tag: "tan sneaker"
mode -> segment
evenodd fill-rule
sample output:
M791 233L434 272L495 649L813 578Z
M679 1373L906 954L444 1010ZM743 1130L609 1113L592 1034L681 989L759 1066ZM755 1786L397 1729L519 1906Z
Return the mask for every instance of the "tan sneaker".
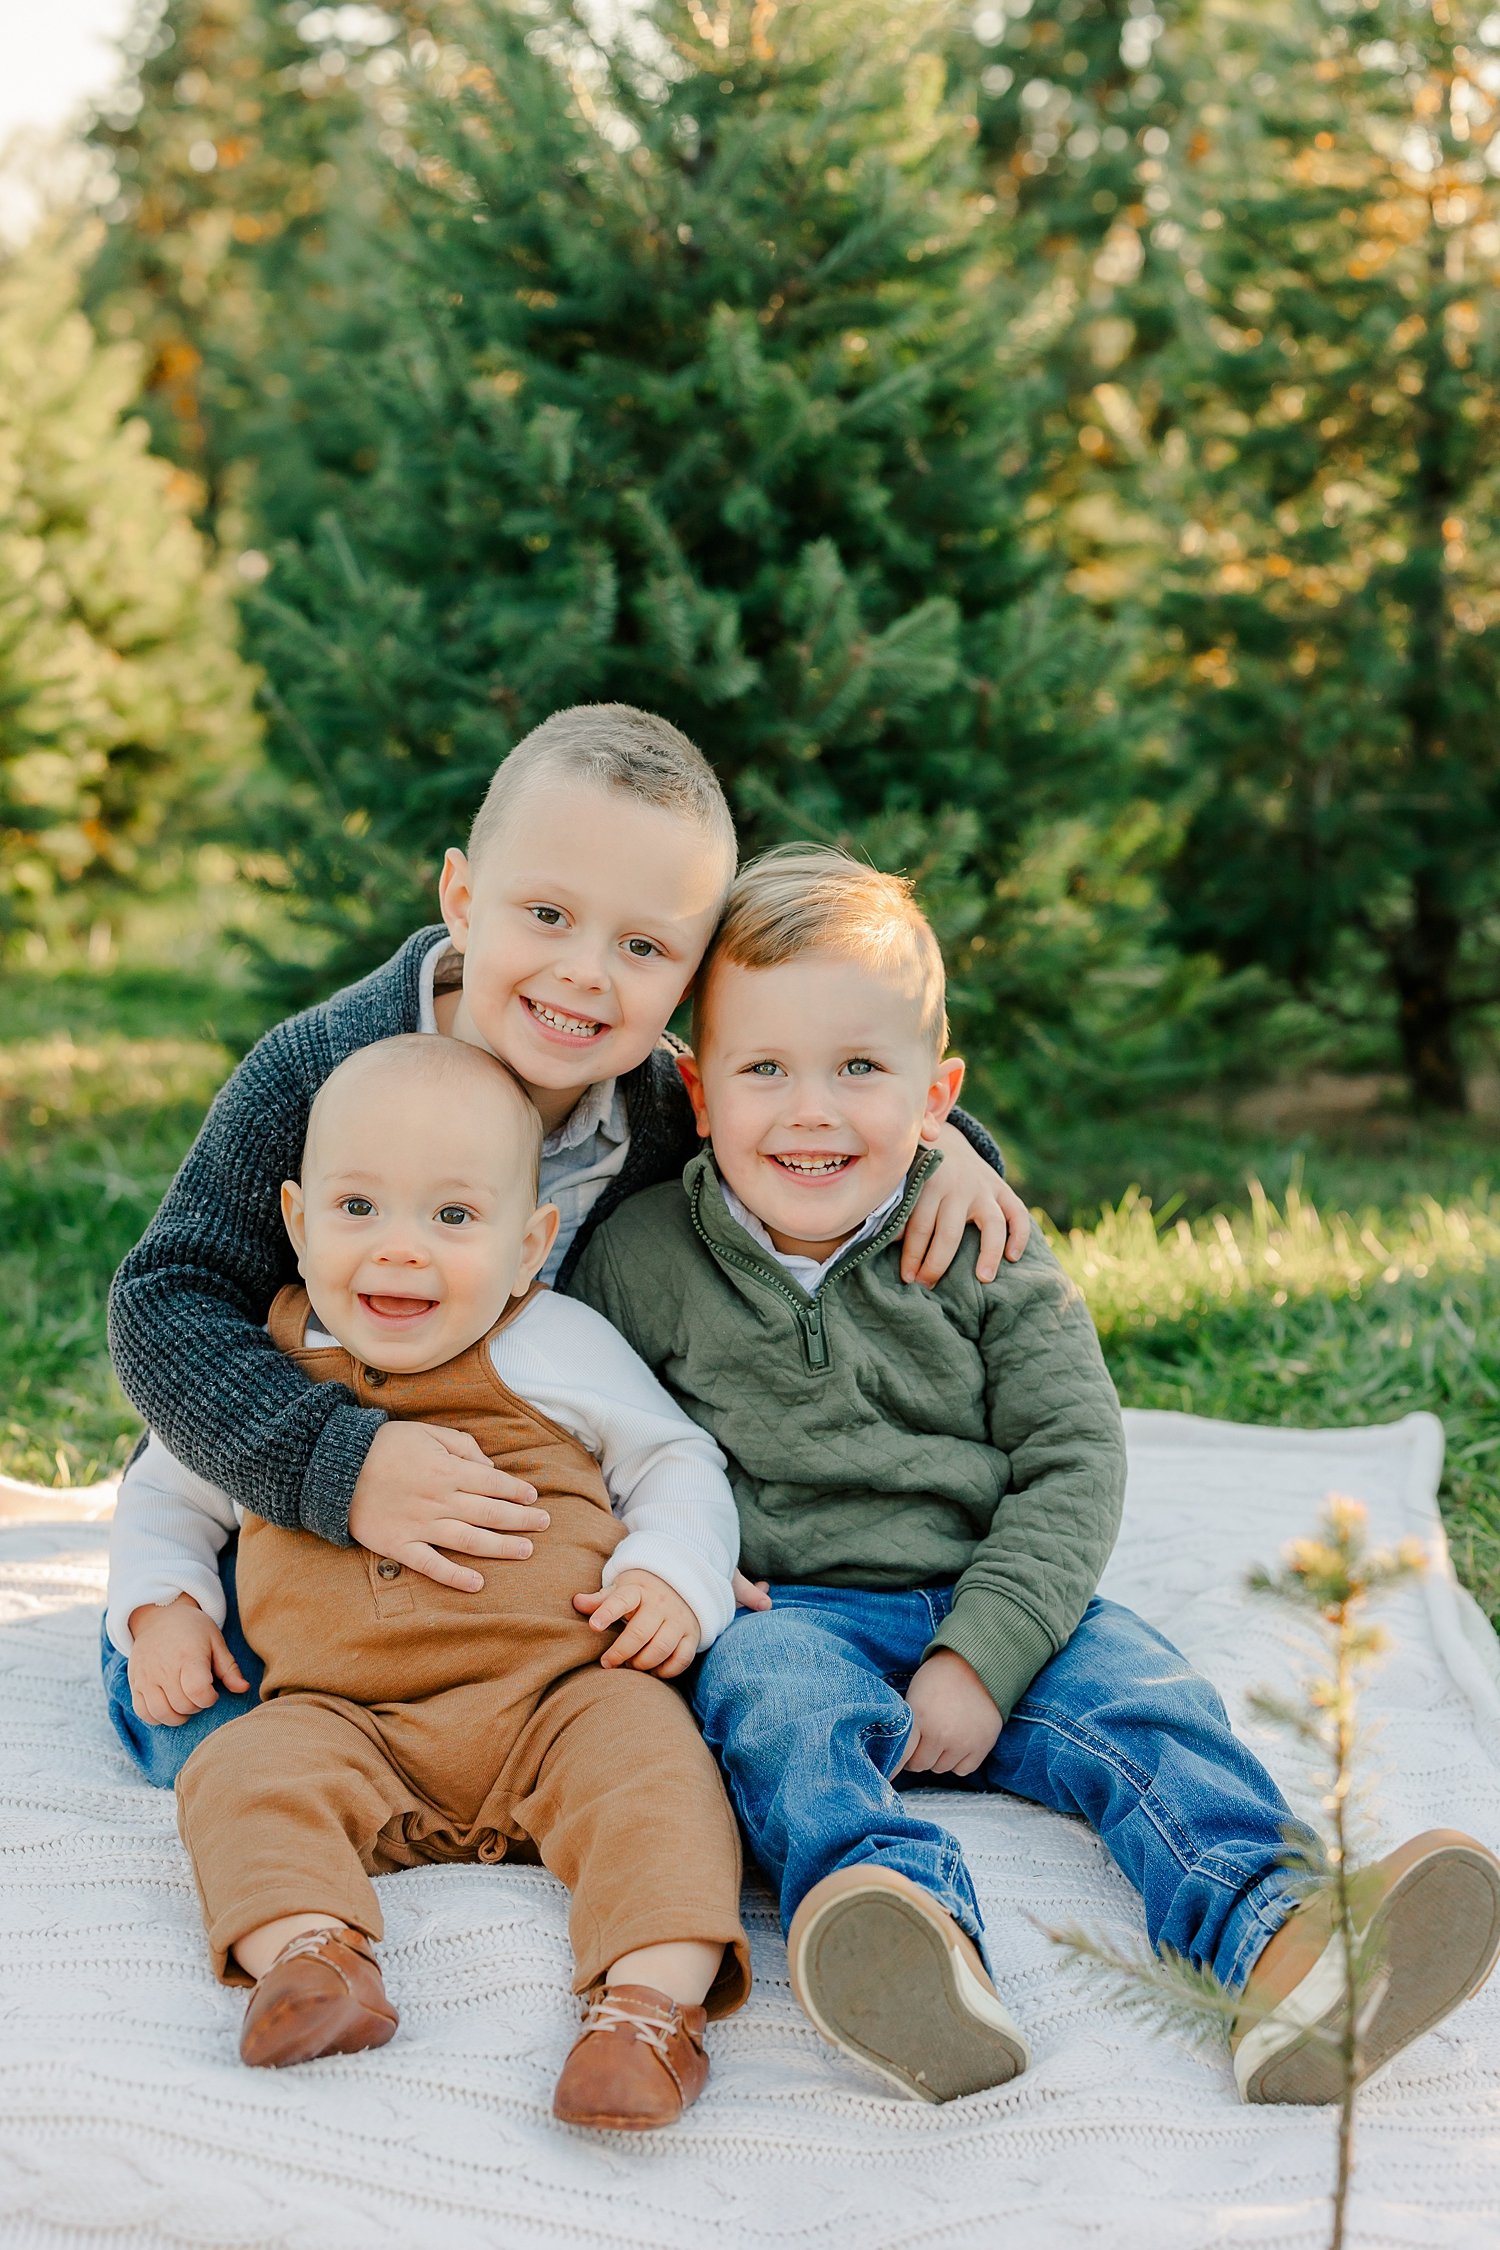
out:
M792 1986L799 2003L823 2038L903 2091L935 2104L1004 2084L1028 2067L1028 2045L997 1994L975 1946L957 1924L921 1887L895 1872L874 1868L848 1868L823 1879L802 1899L787 1938Z
M1460 1831L1432 1830L1414 1838L1356 1876L1355 1917L1359 1935L1373 1934L1380 1959L1364 1998L1358 2043L1361 2083L1480 1988L1500 1952L1500 1858ZM1326 1884L1300 1906L1270 1940L1253 1967L1231 2036L1236 2081L1246 2102L1328 2104L1340 2099L1342 2066L1338 2045L1344 2014L1344 1966L1332 1888Z

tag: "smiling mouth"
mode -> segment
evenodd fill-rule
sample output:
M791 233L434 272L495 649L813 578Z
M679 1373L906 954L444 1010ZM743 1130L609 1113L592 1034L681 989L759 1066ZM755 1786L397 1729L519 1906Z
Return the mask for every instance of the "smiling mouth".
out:
M609 1028L604 1023L565 1012L522 995L523 1005L538 1024L555 1035L585 1043Z
M804 1180L819 1180L834 1177L845 1171L856 1159L851 1154L818 1155L771 1155L768 1160L794 1177Z
M437 1308L440 1301L421 1297L360 1293L359 1300L364 1309L378 1319L385 1321L414 1322Z

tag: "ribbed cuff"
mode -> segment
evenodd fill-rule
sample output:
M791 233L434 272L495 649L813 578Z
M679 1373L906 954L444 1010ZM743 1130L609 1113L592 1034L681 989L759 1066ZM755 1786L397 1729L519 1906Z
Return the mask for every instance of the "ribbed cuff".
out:
M999 1593L977 1589L959 1597L924 1654L943 1646L960 1655L974 1668L1004 1719L1054 1652L1049 1634L1026 1612Z
M347 1522L354 1489L374 1438L387 1419L381 1411L352 1405L336 1409L325 1422L303 1480L300 1508L300 1527L337 1546L353 1545Z

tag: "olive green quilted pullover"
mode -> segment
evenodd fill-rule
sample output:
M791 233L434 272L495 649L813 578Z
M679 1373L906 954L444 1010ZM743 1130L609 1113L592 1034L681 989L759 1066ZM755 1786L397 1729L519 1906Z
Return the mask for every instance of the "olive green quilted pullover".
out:
M918 1156L901 1203L875 1237L850 1247L812 1297L732 1219L710 1156L690 1162L682 1180L635 1195L596 1231L570 1287L618 1326L691 1416L710 1431L726 1454L740 1512L743 1569L774 1581L898 1590L957 1582L954 1605L931 1646L953 1648L976 1669L1003 1715L1076 1628L1115 1542L1124 1490L1125 1456L1119 1408L1088 1311L1037 1231L1022 1258L985 1286L974 1277L972 1237L933 1291L900 1280L900 1235L934 1156Z

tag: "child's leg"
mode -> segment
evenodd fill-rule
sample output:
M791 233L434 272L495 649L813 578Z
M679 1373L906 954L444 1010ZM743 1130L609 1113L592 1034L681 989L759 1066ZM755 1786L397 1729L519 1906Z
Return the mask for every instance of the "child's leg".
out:
M739 2007L749 1986L748 1948L739 1914L740 1855L737 1831L717 1773L681 1696L664 1682L628 1670L605 1672L596 1666L564 1677L544 1696L499 1780L501 1796L515 1791L508 1820L535 1841L544 1862L569 1887L576 1990L590 1994L581 2035L567 2058L554 2096L554 2114L566 2123L597 2128L648 2129L673 2122L707 2083L706 2020Z
M1142 1898L1150 1942L1214 1973L1231 1990L1239 1989L1263 1946L1307 1889L1282 1865L1290 1843L1318 1850L1260 1761L1235 1737L1217 1692L1160 1633L1120 1605L1095 1599L1068 1644L1040 1672L1005 1724L982 1774L985 1784L1087 1819Z
M245 1641L239 1618L235 1584L236 1540L230 1540L220 1556L220 1573L227 1605L223 1630L230 1649L250 1685L247 1693L235 1694L220 1685L215 1703L176 1726L155 1724L136 1715L128 1680L128 1662L101 1627L101 1666L107 1711L115 1733L145 1778L156 1787L172 1788L183 1766L201 1742L232 1719L257 1708L264 1666Z
M708 1740L718 1749L752 1847L778 1887L795 1993L814 2025L837 2048L911 2094L936 2102L1005 2083L1026 2066L1026 2041L993 1987L979 1949L980 1915L958 1844L948 1832L919 1817L911 1797L898 1795L889 1780L910 1731L911 1713L897 1687L920 1663L942 1611L926 1593L888 1594L798 1587L773 1589L773 1609L739 1617L702 1660L695 1699Z
M958 1843L948 1831L924 1819L889 1783L911 1726L910 1710L891 1677L906 1678L918 1666L938 1620L926 1594L874 1594L852 1589L775 1587L770 1611L741 1613L701 1660L693 1700L706 1739L721 1759L731 1795L752 1850L777 1889L784 1930L811 1888L836 1870L873 1864L903 1875L933 1895L976 1944L981 1940L982 1920Z
M262 1705L244 1718L231 1739L223 1730L204 1741L177 1783L179 1827L191 1857L216 1970L223 1981L255 1984L241 2036L241 2055L250 2064L283 2064L385 2043L397 2026L367 1942L382 1935L382 1920L369 1877L381 1831L398 1815L417 1808L411 1792L389 1761L365 1714L332 1698L286 1697Z
M1206 1968L1245 2000L1232 2032L1237 2084L1251 2101L1325 2102L1339 2097L1345 2005L1342 1951L1329 1884L1300 1882L1280 1864L1290 1841L1320 1855L1258 1760L1234 1737L1217 1694L1164 1638L1125 1609L1096 1600L1067 1647L1039 1674L1003 1729L983 1775L986 1783L1088 1818L1143 1899L1151 1942ZM1411 1840L1356 1877L1355 1923L1380 1956L1360 2027L1360 2077L1367 2076L1458 2006L1488 1976L1500 1951L1500 1859L1470 1836L1440 1829Z

